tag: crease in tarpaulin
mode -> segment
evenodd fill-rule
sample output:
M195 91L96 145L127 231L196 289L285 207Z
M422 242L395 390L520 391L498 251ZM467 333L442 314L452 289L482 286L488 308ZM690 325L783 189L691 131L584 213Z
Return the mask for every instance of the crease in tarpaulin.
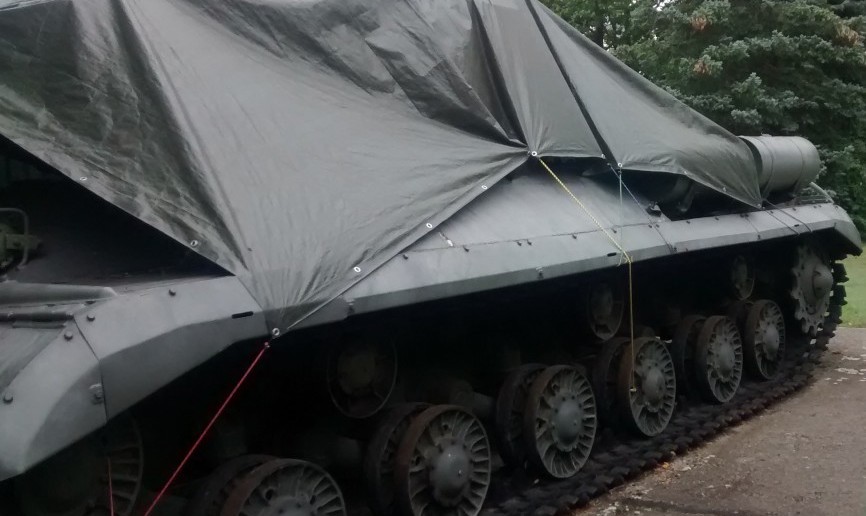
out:
M483 112L484 120L488 125L487 130L493 130L502 143L520 143L525 146L525 140L514 141L488 106L478 94L468 78L464 75L459 67L432 37L435 30L412 0L402 0L401 3L406 6L425 27L430 32L423 34L416 32L411 32L411 40L430 54L429 50L438 50L436 57L437 63L429 69L434 70L445 64L453 76L459 77L466 88L464 95L468 93L471 99L465 99L459 95L460 100L471 100L475 106L469 106L455 103L451 106L464 110L468 108L480 108ZM411 94L407 91L405 81L395 72L396 59L385 59L382 53L393 53L397 49L387 48L381 44L374 44L375 37L380 36L382 31L378 30L367 33L364 40L368 47L379 60L390 75L395 83L404 93L411 104L415 107L419 114L432 121L443 123L449 121L433 117L428 113L429 109L420 104L416 96ZM462 122L457 125L445 124L457 130L463 130L469 133L493 141L497 141L486 134L482 134L471 131ZM427 73L425 79L433 74Z
M752 191L756 184L756 175L748 172L754 168L754 163L740 139L675 98L629 68L579 33L546 7L533 0L524 0L551 53L555 58L563 79L567 82L575 99L580 104L588 123L591 123L599 144L607 147L605 154L612 166L639 172L657 172L684 176L725 196L754 207L760 206L760 196ZM676 130L688 126L695 139L684 144L674 144L663 139L647 139L641 143L649 148L635 147L649 155L628 156L628 160L610 150L616 145L623 153L630 144L626 134L613 128L611 114L599 109L604 107L608 99L595 92L596 104L591 105L600 119L609 126L603 131L614 140L607 140L575 83L574 70L566 69L581 65L576 62L566 65L564 59L572 59L569 54L564 58L562 52L563 45L574 50L573 55L585 61L584 65L598 71L599 82L593 84L593 75L585 74L580 76L581 84L586 83L588 95L593 98L593 87L603 86L605 78L622 89L617 92L626 94L625 100L637 101L637 106L653 106L638 121L670 124L669 129ZM663 152L671 158L670 163L655 162L655 152ZM714 158L703 154L708 144L718 156ZM552 36L547 27L557 32ZM553 42L554 36L562 41ZM644 165L641 160L650 160Z
M611 167L621 166L607 142L602 136L595 122L589 113L575 86L570 77L566 72L559 56L551 43L549 35L541 22L532 0L524 0L528 10L529 11L557 66L563 79L567 85L579 109L603 153L600 158L607 161Z
M507 100L516 125L522 129L524 139L530 149L542 155L566 158L591 159L598 158L603 153L574 100L574 95L568 90L549 48L532 17L531 13L520 0L472 0L472 11L479 22L479 30L496 66L503 96Z
M509 124L514 130L519 141L528 148L526 132L520 122L515 103L507 91L505 77L493 46L482 16L478 9L476 2L472 0L466 0L473 24L479 32L482 51L486 62L492 64L488 68L493 76L492 81L497 100L502 106L503 112L508 119Z

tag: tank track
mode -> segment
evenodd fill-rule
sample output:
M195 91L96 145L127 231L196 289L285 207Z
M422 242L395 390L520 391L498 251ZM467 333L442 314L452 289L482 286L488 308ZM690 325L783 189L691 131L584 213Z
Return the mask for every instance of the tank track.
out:
M829 307L822 326L814 337L800 335L798 342L790 341L801 355L787 360L784 368L774 379L764 382L748 381L743 383L733 400L722 405L681 404L665 431L650 439L636 440L611 434L603 435L584 467L577 475L566 480L537 482L517 472L494 480L495 487L481 514L487 516L533 515L550 516L586 506L590 501L646 471L711 439L728 428L747 420L807 385L810 381L815 368L820 361L841 320L842 307L845 303L845 289L842 284L847 280L844 266L838 263L833 265L834 287Z

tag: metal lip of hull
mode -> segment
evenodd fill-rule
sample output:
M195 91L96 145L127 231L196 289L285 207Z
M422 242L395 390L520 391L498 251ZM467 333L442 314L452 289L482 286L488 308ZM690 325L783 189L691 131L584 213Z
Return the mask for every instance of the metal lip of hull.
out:
M407 250L344 294L340 302L351 307L353 315L464 294L612 267L623 263L614 246L599 229L587 232L531 238L532 245L518 245L519 240L463 245L431 247L428 240L420 250ZM708 249L751 243L824 231L834 231L842 237L852 252L860 246L859 232L842 208L830 203L821 203L738 214L731 214L676 221L660 220L651 227L645 223L619 227L623 248L637 261ZM304 325L311 326L332 321L314 317Z
M33 355L20 355L10 380L0 387L0 480L19 475L60 450L96 430L146 396L237 342L268 335L261 309L236 277L224 277L169 286L117 296L91 304L70 306L68 316L49 325L0 322L0 346L26 348L31 340L40 345Z

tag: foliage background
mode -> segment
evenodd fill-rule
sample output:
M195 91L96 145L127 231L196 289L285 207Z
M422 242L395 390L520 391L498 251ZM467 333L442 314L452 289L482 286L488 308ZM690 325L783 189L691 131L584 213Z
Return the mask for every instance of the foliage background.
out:
M846 208L862 232L866 232L866 53L866 0L543 0L548 6L598 44L694 108L737 134L802 135L818 145L824 166L819 182Z

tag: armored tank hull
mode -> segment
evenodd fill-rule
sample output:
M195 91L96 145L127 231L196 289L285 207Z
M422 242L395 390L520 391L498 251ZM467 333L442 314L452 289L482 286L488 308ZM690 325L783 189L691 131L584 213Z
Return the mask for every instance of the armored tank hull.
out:
M0 477L0 511L4 516L358 514L547 514L576 506L803 385L838 323L846 278L838 260L861 249L859 233L845 212L814 183L820 166L816 148L800 137L734 137L632 72L533 1L226 3L205 1L73 2L0 3L0 30L14 44L0 48L0 60L11 72L0 79Z

